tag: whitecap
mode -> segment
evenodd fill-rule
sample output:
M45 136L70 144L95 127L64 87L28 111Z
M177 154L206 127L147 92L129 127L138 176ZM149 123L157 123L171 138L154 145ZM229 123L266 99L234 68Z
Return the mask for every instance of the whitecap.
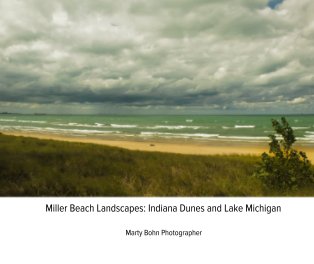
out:
M264 137L250 136L218 136L219 139L230 139L245 140L269 140L269 138L268 137Z
M95 123L95 126L98 127L103 127L105 125L100 123Z
M236 125L233 127L237 129L240 128L240 129L243 128L255 128L255 125Z
M188 138L192 137L197 138L210 138L217 137L220 135L218 134L210 134L194 133L196 134L188 133L176 133L158 132L142 132L139 134L146 136L163 136L183 138Z
M305 130L311 128L309 127L292 127L292 129L297 130Z
M110 124L111 127L118 128L134 128L138 126L136 125L122 124Z
M12 119L0 119L0 121L7 122L15 122L18 120Z
M158 126L154 126L144 127L147 129L164 129L173 130L188 129L192 129L196 130L202 127L198 126L181 126L183 125L175 126L170 126L156 125Z
M40 123L38 124L48 123L46 121L42 121L28 120L15 120L16 122L23 123Z

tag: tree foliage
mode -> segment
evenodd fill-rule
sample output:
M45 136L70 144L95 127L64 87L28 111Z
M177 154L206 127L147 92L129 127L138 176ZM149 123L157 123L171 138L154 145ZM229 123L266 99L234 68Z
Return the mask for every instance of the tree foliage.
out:
M283 191L295 189L313 183L314 177L313 168L305 153L304 152L293 149L292 146L296 141L293 130L290 126L286 119L282 116L281 121L282 122L272 119L272 125L276 133L269 136L271 140L269 144L269 154L263 152L261 159L262 159L256 172L256 175L261 178L267 187L273 189Z

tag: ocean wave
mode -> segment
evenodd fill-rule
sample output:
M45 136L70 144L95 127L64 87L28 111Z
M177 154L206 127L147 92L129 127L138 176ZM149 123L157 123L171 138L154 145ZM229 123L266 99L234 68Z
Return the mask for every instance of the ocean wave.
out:
M0 121L7 122L16 122L16 120L14 119L0 119Z
M297 137L297 139L299 142L314 143L314 135L305 135L305 136L301 138L299 137Z
M210 138L217 137L220 135L218 134L206 134L198 133L194 134L188 133L175 133L157 132L142 132L139 134L146 136L159 136L176 137L187 138L191 137L202 138Z
M34 123L43 124L48 122L46 121L42 121L28 120L16 120L17 122L22 123Z
M0 119L0 121L7 122L11 122L26 123L35 123L42 124L47 123L47 121L31 120L25 120L9 119Z
M159 135L175 135L173 133L169 133L157 132L140 132L141 135L146 135L150 136Z
M257 142L266 141L270 139L268 137L260 136L224 136L217 134L209 134L195 133L196 134L189 133L177 133L157 132L141 132L141 135L144 136L152 137L157 136L169 138L192 138L199 139L201 138L206 139L204 138L211 139L217 139L229 141L242 141Z
M0 128L1 130L8 131L12 130L23 131L36 131L42 129L38 127L22 126L13 126L1 125Z
M206 134L199 133L195 134L182 134L189 137L193 137L208 138L212 138L217 137L220 135L218 134Z
M219 139L226 139L243 140L256 140L260 141L269 140L269 138L268 137L256 136L218 136Z
M105 125L101 123L94 123L96 127L104 127Z
M67 124L61 123L51 123L54 125L65 127L94 127L93 125L87 124L71 123L65 123Z
M119 134L122 132L120 131L116 131L100 130L80 129L67 129L48 127L41 127L23 126L0 126L0 129L7 131L16 130L14 131L19 131L38 132L47 132L51 133L74 134L78 133L79 134L111 134L109 133L115 134Z
M292 129L297 130L303 130L310 129L310 127L292 127Z
M146 129L164 129L173 130L188 129L192 129L196 130L202 127L198 126L182 126L184 125L172 126L156 125L157 126L153 126L143 127Z
M49 127L45 127L44 130L59 132L63 132L71 134L72 133L76 133L91 134L100 134L117 133L122 133L119 131L113 131L99 130L81 129L58 129Z
M250 129L255 128L255 125L234 125L233 127L227 126L222 126L222 129L226 130L231 129Z
M86 127L93 128L104 127L105 125L98 123L93 124L95 125L91 124L87 124L77 123L69 122L71 123L51 123L54 125L65 127Z
M185 121L188 123L192 123L194 121L191 119L186 119Z
M118 128L134 128L138 126L136 125L122 124L110 124L111 127Z
M313 134L314 136L314 131L305 131L306 134Z
M234 128L238 129L245 128L255 128L255 125L235 125Z

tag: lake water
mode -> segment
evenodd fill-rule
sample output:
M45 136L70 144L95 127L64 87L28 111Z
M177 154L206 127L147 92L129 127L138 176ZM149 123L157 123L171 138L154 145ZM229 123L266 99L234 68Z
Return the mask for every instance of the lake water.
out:
M44 133L82 137L113 138L141 140L183 140L189 140L208 141L217 140L232 141L255 142L269 141L268 135L274 132L270 123L272 118L279 119L281 116L264 116L260 115L256 116L223 116L187 115L173 116L169 115L139 116L117 116L95 115L20 115L4 114L0 116L0 131ZM293 128L299 142L306 144L314 144L314 115L295 115L285 117Z

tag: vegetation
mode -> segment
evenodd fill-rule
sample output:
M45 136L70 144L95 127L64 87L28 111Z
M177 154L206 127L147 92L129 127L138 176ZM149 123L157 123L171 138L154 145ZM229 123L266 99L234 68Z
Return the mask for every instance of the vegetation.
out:
M278 140L276 135L273 134L269 136L271 140L269 154L263 153L262 156L262 161L257 171L256 175L261 178L264 183L268 188L276 190L279 192L284 192L312 185L314 181L314 175L313 168L305 153L301 151L299 152L291 147L296 141L293 130L290 126L286 119L282 117L280 122L276 120L272 120L272 125L276 133L280 135L282 139Z
M204 156L141 152L90 144L63 142L30 138L0 135L0 196L7 196L258 196L277 195L277 193L264 187L261 180L256 177L251 177L259 157L253 156L226 155ZM286 195L314 195L314 188L309 186L286 193Z

